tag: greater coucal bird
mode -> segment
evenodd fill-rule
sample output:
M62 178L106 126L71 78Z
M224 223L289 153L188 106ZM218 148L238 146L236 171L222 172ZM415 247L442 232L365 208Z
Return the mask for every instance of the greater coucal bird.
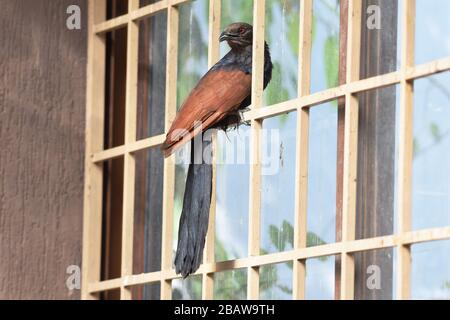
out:
M162 148L166 157L199 134L211 128L219 128L223 129L232 124L239 124L240 120L239 110L245 109L251 104L252 62L252 47L253 33L252 26L246 23L232 23L220 35L219 42L226 41L232 49L205 74L183 103L168 132ZM178 243L175 260L176 273L181 273L184 278L197 270L202 260L202 256L208 225L212 186L212 165L201 156L201 163L194 163L194 146L192 143L191 154L191 162L189 166L181 216L179 224ZM271 79L273 67L267 42L265 45L264 82L265 89ZM203 139L202 144L203 149L209 147L210 141Z

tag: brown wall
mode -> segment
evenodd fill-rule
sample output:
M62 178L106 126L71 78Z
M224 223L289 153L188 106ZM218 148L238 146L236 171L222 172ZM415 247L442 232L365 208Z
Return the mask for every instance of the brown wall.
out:
M65 286L67 265L81 265L85 107L86 31L87 11L86 0L0 0L0 299L79 299L79 290L71 292ZM71 4L80 5L82 12L82 30L69 31L66 27L66 8Z

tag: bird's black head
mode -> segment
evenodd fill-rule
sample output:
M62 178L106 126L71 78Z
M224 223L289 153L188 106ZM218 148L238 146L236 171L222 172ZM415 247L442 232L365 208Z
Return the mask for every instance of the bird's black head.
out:
M233 23L226 27L220 36L219 41L227 41L231 48L244 48L252 45L253 32L252 31L252 26L249 24L241 22L236 22L238 23Z

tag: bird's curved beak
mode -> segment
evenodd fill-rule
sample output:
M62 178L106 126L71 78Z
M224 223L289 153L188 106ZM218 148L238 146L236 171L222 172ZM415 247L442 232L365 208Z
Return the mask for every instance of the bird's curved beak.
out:
M220 35L219 40L219 42L222 42L230 39L230 36L228 32L227 31L223 31Z

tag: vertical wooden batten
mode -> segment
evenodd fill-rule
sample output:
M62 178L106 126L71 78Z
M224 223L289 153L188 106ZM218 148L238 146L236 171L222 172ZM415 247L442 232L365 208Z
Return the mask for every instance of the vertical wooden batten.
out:
M212 193L208 228L205 245L203 263L213 263L215 260L215 224L216 202L216 166L215 161L217 153L217 135L214 131L211 138L213 143L211 143L213 152L212 158L213 168ZM220 54L219 37L220 33L221 13L221 0L209 0L209 36L208 67L210 68L219 60ZM213 274L203 273L202 278L202 298L210 300L213 299L214 282L214 278Z
M344 152L345 117L345 97L341 97L338 101L337 138L337 153L336 176L336 214L335 241L338 242L342 241L342 222L343 188L343 174ZM348 4L349 0L340 0L340 25L339 48L339 72L338 76L340 85L346 85L347 42L348 32ZM335 300L340 300L341 280L341 256L337 255L335 258Z
M127 150L124 157L124 178L123 201L122 248L122 254L121 273L123 282L121 289L121 300L130 300L132 296L130 288L126 287L127 282L127 278L133 274L133 241L134 237L133 233L134 219L135 181L136 167L135 160L135 156ZM127 61L126 84L126 99L125 122L125 146L136 142L137 102L138 58L139 45L138 43L139 35L139 27L137 22L129 21L127 26L128 30L127 35ZM139 0L128 0L128 5L129 13L139 8Z
M248 252L249 256L258 256L260 253L261 211L261 161L260 156L262 120L252 120L250 132L251 136L250 150L249 211ZM261 107L263 102L264 53L265 36L265 0L254 0L253 23L253 46L252 89L252 109L256 109ZM259 298L259 267L248 267L247 299L252 300Z
M167 12L167 49L166 72L166 83L165 130L168 131L175 116L177 107L177 75L178 41L179 15L178 8L169 2ZM164 160L163 202L162 245L161 270L169 272L172 270L172 252L173 230L173 218L175 179L175 155L172 155ZM161 279L161 299L170 300L172 295L171 279Z
M398 233L403 234L411 230L412 196L413 136L413 103L414 81L407 81L407 69L414 66L415 36L416 0L405 0L403 3L402 28L403 34L401 56L401 71L402 79L400 85L400 118L399 123L400 127L399 144L398 195ZM410 299L411 264L411 256L410 245L402 244L398 245L397 262L397 299Z
M106 43L104 35L96 35L93 31L94 25L105 20L106 16L106 0L88 1L88 54L87 77L86 128L85 178L84 197L83 232L82 277L82 291L81 295L82 299L94 299L99 296L93 295L88 291L88 284L100 281L101 255L101 239L103 180L103 169L102 164L96 164L92 162L91 155L103 149L104 143L104 137L103 133L104 123L104 114L105 102L104 98L105 86L105 63Z
M306 248L307 232L307 210L308 188L308 160L309 138L309 108L303 108L299 107L297 112L296 155L296 165L295 186L296 190L295 203L294 249L299 249ZM298 90L298 97L310 95L311 63L312 29L313 5L313 0L300 0L299 51ZM295 260L293 266L293 299L305 299L306 264L306 260Z
M345 119L344 149L343 182L343 196L342 227L342 240L346 242L355 240L356 196L357 162L358 128L358 99L356 95L346 92ZM347 49L347 84L359 80L360 68L361 14L362 4L360 0L349 0L348 36ZM341 258L341 299L347 300L354 298L354 257L350 254L344 251Z

